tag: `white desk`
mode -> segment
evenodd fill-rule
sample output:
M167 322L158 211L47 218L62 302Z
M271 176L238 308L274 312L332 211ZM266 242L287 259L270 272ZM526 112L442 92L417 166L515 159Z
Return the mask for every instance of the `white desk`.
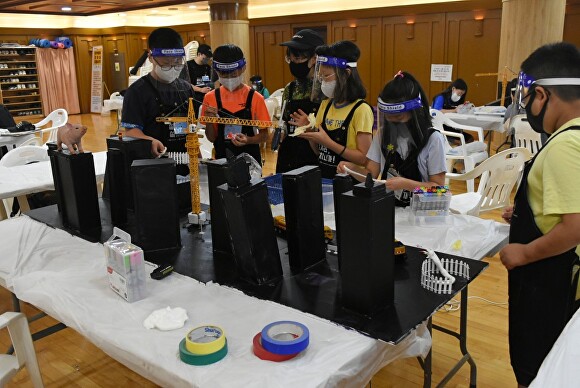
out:
M54 190L54 185L50 161L43 161L35 163L19 166L8 167L0 166L0 201L3 199L12 198L49 190ZM97 152L93 154L97 183L103 182L104 178L106 163L106 152Z
M503 133L505 130L503 126L503 115L481 114L475 114L445 113L448 117L457 123L467 125L480 127L488 131L493 131Z
M24 216L0 222L0 246L4 247L0 265L0 283L16 294L18 298L34 305L77 331L112 357L148 379L162 386L229 387L363 387L381 367L398 358L426 355L431 345L431 337L423 324L399 344L391 345L372 339L323 319L271 302L247 296L236 290L209 283L205 285L190 278L174 274L160 281L147 279L148 298L129 305L108 288L103 247L72 236L62 230L54 229ZM283 363L266 362L254 357L251 348L252 338L263 327L272 321L289 319L304 323L310 329L311 341L308 349L297 358ZM177 346L188 330L202 324L215 324L225 328L229 351L225 359L213 365L199 367L183 364L178 357ZM152 311L166 306L186 308L189 318L184 328L168 332L144 329L142 322Z

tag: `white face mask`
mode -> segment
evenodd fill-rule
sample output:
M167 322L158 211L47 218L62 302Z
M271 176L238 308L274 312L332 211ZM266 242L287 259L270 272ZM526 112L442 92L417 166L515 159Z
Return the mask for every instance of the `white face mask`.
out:
M451 96L451 100L454 102L458 102L461 98L462 97L455 92L453 92Z
M225 78L219 77L219 81L224 87L230 91L237 89L242 82L242 75L232 78Z
M329 98L333 98L336 85L336 80L328 81L323 80L321 83L321 90L324 95Z
M183 69L177 69L173 67L171 69L167 70L162 70L160 66L155 66L154 70L156 75L160 81L167 83L171 83L176 79L178 78L182 70Z

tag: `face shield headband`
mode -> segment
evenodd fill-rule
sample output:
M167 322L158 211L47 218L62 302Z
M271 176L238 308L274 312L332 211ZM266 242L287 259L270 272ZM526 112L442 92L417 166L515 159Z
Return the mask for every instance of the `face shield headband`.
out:
M231 63L225 63L213 61L213 67L215 71L226 73L232 72L237 70L243 68L246 64L245 58L243 58L239 60Z
M420 95L416 98L411 100L401 102L393 103L386 103L381 100L381 98L378 99L378 108L382 113L389 114L397 114L413 110L418 109L423 107L422 101Z
M150 50L152 56L155 57L184 57L185 55L185 50L182 48L154 48Z
M342 69L352 68L357 67L357 62L349 62L346 60L341 58L322 56L318 55L316 60L318 64L341 68Z

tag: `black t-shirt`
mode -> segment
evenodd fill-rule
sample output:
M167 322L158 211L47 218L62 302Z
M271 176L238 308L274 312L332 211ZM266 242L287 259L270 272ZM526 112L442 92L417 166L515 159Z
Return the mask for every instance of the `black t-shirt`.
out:
M189 97L194 97L191 85L187 82L177 78L173 83L167 84L157 81L148 74L134 82L127 90L124 96L121 127L122 126L128 129L139 128L147 135L162 141L164 136L159 133L159 126L155 119L162 115L166 115L173 111L169 116L187 116L188 110L188 101ZM151 83L147 82L146 79L150 79Z
M187 61L187 66L189 73L190 81L192 85L199 86L208 86L213 89L212 71L211 67L209 65L205 64L200 65L195 62L195 60ZM199 114L199 107L203 101L204 95L206 94L199 92L195 92L195 101L194 105L196 109L196 115ZM204 81L204 76L205 76L208 81Z

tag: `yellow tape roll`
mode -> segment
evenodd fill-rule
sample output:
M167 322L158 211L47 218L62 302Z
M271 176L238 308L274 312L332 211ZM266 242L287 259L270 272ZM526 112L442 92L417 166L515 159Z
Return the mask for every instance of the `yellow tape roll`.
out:
M226 342L226 337L224 331L220 327L214 326L200 326L190 331L186 336L185 341L186 349L191 353L198 355L206 355L214 353L223 348Z

